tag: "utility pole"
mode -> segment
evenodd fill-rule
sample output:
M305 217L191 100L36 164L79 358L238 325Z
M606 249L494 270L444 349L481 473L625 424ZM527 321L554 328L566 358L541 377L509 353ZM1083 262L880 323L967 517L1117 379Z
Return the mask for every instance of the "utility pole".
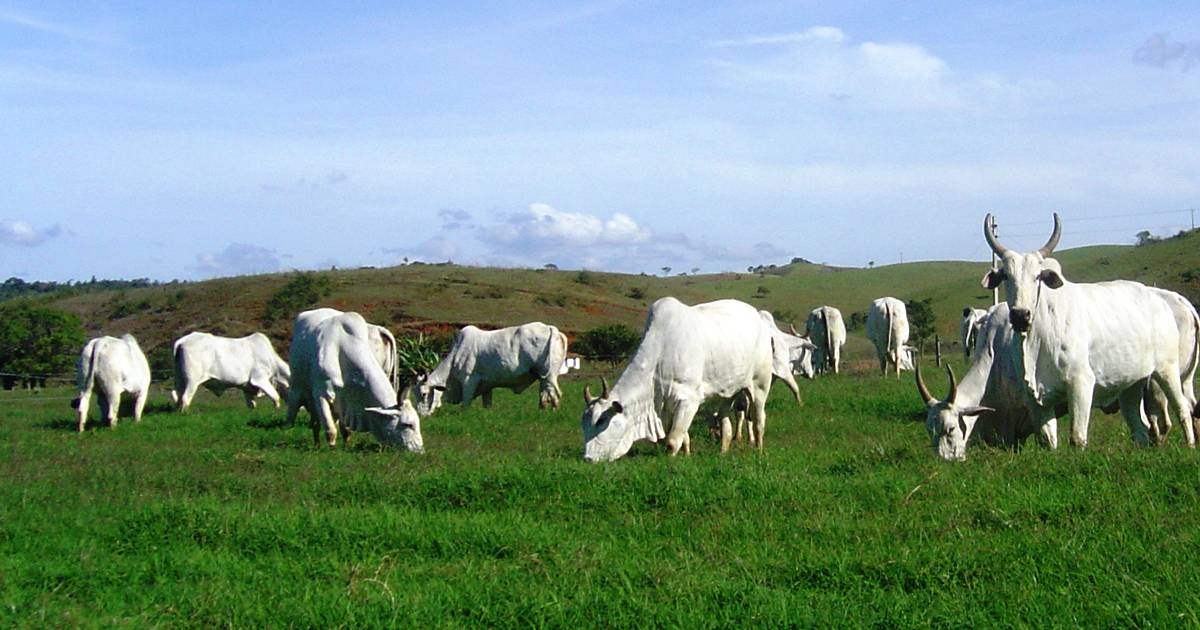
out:
M1195 209L1191 207L1190 211L1191 217L1191 230L1195 231Z
M993 215L991 227L990 227L993 239L997 239L997 224ZM992 262L992 269L993 271L997 269L997 257L995 252L993 249L991 254ZM993 289L993 306L998 305L998 286Z

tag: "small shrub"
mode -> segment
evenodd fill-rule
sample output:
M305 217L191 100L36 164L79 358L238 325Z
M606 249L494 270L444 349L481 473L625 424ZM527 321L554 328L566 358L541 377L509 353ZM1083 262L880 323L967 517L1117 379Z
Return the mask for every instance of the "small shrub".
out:
M302 309L312 305L332 292L332 284L328 277L306 272L299 272L288 282L273 294L267 301L263 318L264 323L270 325L276 321L289 319Z
M597 277L592 273L586 270L580 270L575 277L575 282L589 286L593 286L597 284Z
M645 290L640 287L631 287L627 293L628 297L635 300L641 300L645 299L646 295Z
M590 329L581 334L572 346L575 351L582 355L591 359L608 361L614 365L627 358L636 350L640 342L640 335L626 324L610 324Z
M861 328L865 326L867 314L861 311L851 312L849 319L846 324L848 331L853 331Z

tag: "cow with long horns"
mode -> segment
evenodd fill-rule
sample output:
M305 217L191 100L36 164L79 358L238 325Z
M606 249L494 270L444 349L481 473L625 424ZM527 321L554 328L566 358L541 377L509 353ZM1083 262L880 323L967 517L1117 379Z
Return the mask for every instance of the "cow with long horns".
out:
M927 409L926 427L934 449L945 460L965 460L967 444L979 441L1002 448L1013 448L1038 429L1032 425L1019 372L1019 342L1009 323L1007 304L1001 303L985 313L980 323L976 345L973 351L974 359L960 383L956 382L954 372L947 363L950 393L941 401L931 394L922 377L919 362L914 362L916 387Z
M1016 252L1001 244L994 235L992 214L985 215L984 238L1000 260L1000 266L984 275L982 283L988 290L1003 286L1013 329L1018 333L1021 374L1035 423L1048 429L1051 446L1057 445L1054 406L1065 401L1072 418L1072 442L1079 448L1086 447L1091 408L1118 402L1135 442L1148 443L1148 425L1142 403L1144 389L1150 379L1163 390L1175 417L1186 418L1193 414L1180 382L1179 333L1170 305L1153 290L1137 282L1123 281L1075 284L1065 279L1058 261L1050 257L1061 237L1061 221L1055 212L1053 233L1043 247L1031 253ZM1188 446L1195 446L1195 436L1191 422L1183 422Z

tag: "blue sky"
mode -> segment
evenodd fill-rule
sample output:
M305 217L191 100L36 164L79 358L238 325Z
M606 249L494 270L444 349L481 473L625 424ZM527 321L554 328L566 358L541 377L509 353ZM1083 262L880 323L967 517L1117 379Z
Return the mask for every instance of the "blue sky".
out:
M0 275L39 279L106 277L199 278L282 269L394 264L405 259L654 272L663 267L720 271L801 257L843 266L920 259L985 259L981 216L998 214L1002 239L1017 247L1036 247L1046 237L1052 210L1065 217L1064 246L1129 241L1143 227L1162 234L1188 226L1187 208L1200 205L1200 14L1191 3L929 3L688 2L480 3L248 3L0 2Z

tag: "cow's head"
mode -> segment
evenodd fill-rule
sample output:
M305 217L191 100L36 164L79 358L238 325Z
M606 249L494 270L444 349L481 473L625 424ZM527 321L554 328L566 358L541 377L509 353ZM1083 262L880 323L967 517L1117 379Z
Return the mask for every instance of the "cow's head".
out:
M410 401L404 399L392 407L370 407L364 409L364 414L368 416L372 427L378 427L376 435L382 442L401 447L415 453L423 453L423 439L420 428L420 418Z
M793 337L791 346L789 350L790 354L789 360L791 371L808 379L813 379L815 375L814 363L813 358L818 348L813 342L806 338L799 336L793 324L790 328Z
M950 388L947 398L939 401L931 395L922 378L918 361L915 365L916 385L927 410L926 427L931 440L932 446L943 459L953 461L965 460L967 442L979 414L993 409L981 406L959 407L956 403L957 387L953 371L947 363Z
M429 416L441 406L443 394L446 388L444 384L434 384L429 382L429 377L425 376L418 383L416 389L416 395L417 399L416 410L421 416Z
M1022 253L1011 250L1000 243L994 236L993 219L991 214L986 215L984 222L984 235L989 245L999 258L999 267L986 273L982 281L984 287L991 289L1004 285L1005 299L1010 309L1010 323L1018 333L1028 333L1043 287L1051 290L1060 288L1064 282L1060 265L1055 259L1049 257L1058 243L1061 235L1061 224L1058 214L1054 213L1054 228L1047 243L1033 253Z
M621 402L611 399L607 381L601 376L602 392L598 397L592 396L589 385L584 387L585 408L581 420L584 443L584 459L589 462L612 461L624 455L632 446L634 433L630 418L626 416Z

